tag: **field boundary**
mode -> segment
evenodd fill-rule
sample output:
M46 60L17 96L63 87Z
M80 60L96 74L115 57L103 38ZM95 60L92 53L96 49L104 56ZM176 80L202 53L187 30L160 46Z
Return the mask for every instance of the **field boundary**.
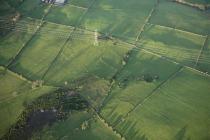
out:
M196 68L200 58L205 48L206 46L207 48L207 44L208 42L209 36L206 36L206 38L201 49L200 50L199 54L196 60L196 62L194 68Z
M173 30L178 31L180 32L189 34L202 37L206 37L206 35L199 34L189 31L177 28L175 28L168 26L158 24L148 23L150 25L158 26L159 27Z

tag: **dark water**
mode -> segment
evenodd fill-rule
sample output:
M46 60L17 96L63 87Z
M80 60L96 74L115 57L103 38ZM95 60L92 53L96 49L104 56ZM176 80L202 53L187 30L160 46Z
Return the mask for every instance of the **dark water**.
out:
M27 120L25 125L24 126L20 128L16 128L16 133L14 133L7 138L3 138L5 139L14 140L26 140L30 139L30 138L34 132L36 132L40 130L46 125L50 125L54 122L56 121L56 112L54 112L51 110L49 111L43 111L45 112L38 111L31 113Z

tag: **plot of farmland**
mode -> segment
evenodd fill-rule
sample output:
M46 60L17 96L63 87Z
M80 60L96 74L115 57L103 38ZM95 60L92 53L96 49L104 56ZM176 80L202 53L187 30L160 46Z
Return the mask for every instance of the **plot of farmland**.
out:
M130 1L123 0L114 0L116 1L108 0L104 0L100 1L97 1L90 9L87 14L84 18L81 24L83 28L89 29L94 31L95 30L118 37L124 40L127 40L132 42L135 41L135 40L138 35L140 30L146 21L156 2L155 0L145 1L134 0Z
M5 71L4 67L0 67L0 81L1 79L0 88L0 114L4 114L5 115L0 115L0 120L1 124L0 129L0 137L6 132L8 131L9 127L13 124L18 120L18 116L21 114L24 109L24 103L30 102L43 94L44 94L55 89L56 88L48 87L44 87L31 90L31 83L20 77L10 71Z
M55 0L2 0L0 8L0 139L9 140L93 140L210 140L210 24L210 0L184 0L180 1L164 0Z
M33 39L29 42L25 48L11 66L11 69L29 78L34 80L38 80L41 79L44 74L47 70L50 65L54 60L59 53L59 52L67 39L72 29L69 27L63 26L59 26L56 24L48 23L44 23L44 24L38 32L34 34L34 35ZM54 31L51 30L54 29Z
M186 65L192 66L193 67L194 66L205 41L205 37L184 32L164 27L163 26L153 25L148 24L146 27L145 31L142 36L142 38L139 42L139 46L144 48L145 49L158 54L164 57L166 57Z
M150 96L153 90L179 70L180 66L166 61L158 57L154 56L151 55L144 52L141 52L136 54L136 56L131 59L125 69L120 73L119 77L116 78L119 79L115 82L119 82L110 94L110 96L105 106L102 110L102 116L104 116L110 123L114 124L117 122L138 104L138 103L143 101L146 97ZM165 68L162 66L167 66L167 69L163 69Z
M5 21L0 21L3 25L4 23L3 27L8 28L6 29L12 30L10 33L5 36L0 38L1 42L0 43L0 65L8 65L10 61L14 60L13 59L21 49L22 48L23 48L25 44L26 46L28 39L29 41L32 35L34 31L35 33L36 27L40 22L41 21L31 19L29 18L25 18L18 22L16 27L13 29L14 26L11 25ZM24 27L24 31L23 29Z
M210 100L210 96L209 91L210 91L209 78L191 70L185 69L178 73L167 83L155 92L152 97L143 103L136 107L136 109L122 122L117 126L118 130L130 139L134 140L135 139L145 138L150 139L159 139L163 140L172 139L201 139L205 140L209 139L209 131L210 120L206 113L209 113L210 106L208 102ZM198 113L200 115L194 115ZM177 86L177 88L173 87Z
M199 34L206 35L210 34L210 28L209 30L210 24L210 15L208 11L201 12L201 11L193 9L193 8L183 5L174 3L169 1L167 2L160 2L159 6L158 6L156 11L153 17L150 22L155 24L167 26L174 28L188 31Z
M52 7L49 14L47 15L46 20L57 23L68 25L76 26L85 12L86 12L86 9L76 7L69 4L66 5L62 7L56 6L54 6Z
M112 130L105 125L104 124L99 118L95 117L93 118L91 113L85 112L74 112L72 116L67 120L64 122L54 124L52 127L47 127L40 133L35 134L34 140L35 139L40 139L42 140L54 138L59 139L67 139L71 140L80 139L86 139L90 140L95 139L103 139L120 140L120 137L119 137L114 134L113 134ZM85 125L83 124L87 124L85 128L81 126Z
M50 9L50 5L45 4L43 3L39 0L25 0L21 6L19 7L19 11L24 15L29 16L35 18L39 18L39 19L43 18L44 15L47 14L48 10Z
M107 41L102 39L98 41L98 45L94 45L95 42L94 37L94 33L92 32L82 30L78 30L73 33L71 41L69 41L58 58L52 66L48 73L46 75L44 79L48 82L55 84L63 85L66 81L71 83L72 81L90 76L94 76L102 78L109 79L122 67L122 58L126 52L131 48L122 43L109 40ZM54 74L56 71L56 75Z
M202 51L198 60L198 66L197 64L198 69L200 69L202 71L210 73L210 40L209 36L206 40L205 44L204 45L203 51Z

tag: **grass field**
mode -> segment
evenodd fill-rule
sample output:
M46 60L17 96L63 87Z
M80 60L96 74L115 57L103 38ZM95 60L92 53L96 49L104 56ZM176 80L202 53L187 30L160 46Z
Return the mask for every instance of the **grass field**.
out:
M0 33L0 140L5 134L10 136L12 132L7 133L11 126L15 124L22 127L20 120L21 114L31 108L36 110L31 114L26 114L25 118L32 115L28 120L21 120L27 124L33 123L33 114L49 114L56 119L51 122L47 117L45 123L39 122L41 127L36 131L32 128L27 137L32 140L120 140L210 140L210 78L208 74L210 70L210 10L200 10L195 7L168 0L67 0L63 6L59 5L42 3L41 0L24 0L22 4L18 5L21 0L9 0L1 3L0 10L0 32L4 28L13 29L9 32ZM210 4L209 0L184 0L196 4ZM58 92L62 92L58 94L49 94L52 99L45 96L39 100L36 99L45 94ZM19 19L15 26L2 23L4 21L12 22ZM14 128L13 136L19 135L19 131L24 129ZM82 110L76 110L83 106ZM17 17L13 17L16 13ZM36 105L33 101L37 101Z
M95 40L94 37L94 33L92 32L77 29L72 36L72 40L66 45L63 51L53 65L45 77L45 81L54 84L63 85L66 81L70 83L76 80L81 79L88 77L94 76L102 78L109 79L116 73L118 69L122 67L122 59L124 55L130 48L123 44L119 42L115 44L114 41L109 40L107 41L102 39L98 41L98 45L94 45ZM56 71L56 75L54 74Z
M44 140L49 139L47 140L60 139L65 139L72 140L79 139L94 140L92 139L102 140L106 139L113 140L119 140L120 138L113 133L110 129L110 128L105 125L104 124L101 120L96 117L97 118L92 118L92 114L91 113L83 112L74 112L68 119L63 122L58 122L54 124L54 125L50 127L46 127L44 130L39 133L35 134L33 138L32 136L32 140ZM86 129L82 129L82 123L83 125L86 121L87 124Z
M114 0L116 1L108 0L103 0L99 1L96 1L96 2L90 9L83 20L80 26L84 28L92 30L96 30L103 33L111 35L116 36L124 40L127 40L131 42L134 42L139 33L140 30L150 13L154 6L155 2L155 0L149 0L151 1L143 0L140 1L136 0L129 1L121 0Z
M103 108L101 113L106 119L106 120L112 124L114 124L120 120L124 116L135 106L140 102L141 102L148 96L150 96L151 92L158 86L163 82L166 80L174 73L178 70L180 66L166 61L158 57L148 54L144 52L141 52L136 54L136 56L131 59L125 69L121 72L117 78L118 80L115 82L119 82L116 86L112 91L110 94L109 99L107 99L105 107ZM145 81L143 77L151 77L152 81ZM162 66L167 66L167 69L166 69ZM153 78L158 77L157 79L153 79Z
M110 88L110 84L109 81L102 79L92 77L88 79L86 79L80 82L81 88L79 92L81 96L82 95L90 104L91 102L92 107L94 107L94 109L98 110L101 106L103 102L103 101L107 95L107 92L108 94Z
M68 0L67 2L71 4L76 6L80 6L86 8L88 8L94 0L78 0L80 1L76 0Z
M206 43L202 52L201 51L201 55L198 62L197 68L201 70L202 71L210 73L210 39L208 36Z
M37 18L41 19L48 11L50 7L50 5L48 4L44 4L40 2L42 1L38 0L25 0L23 4L22 3L18 9L19 9L19 10L23 15L35 18Z
M199 34L206 35L210 34L210 28L209 30L210 22L209 13L208 11L204 12L199 11L187 6L170 2L164 1L166 2L160 2L159 6L157 8L156 12L150 22L155 24L167 26L174 28L175 28L188 31Z
M193 67L194 66L199 55L200 51L203 46L205 41L205 37L200 36L189 33L184 32L156 25L152 25L148 24L146 27L141 39L139 42L139 46L145 49L158 54L164 57L166 57L176 61L183 64L188 65Z
M30 102L40 96L53 90L55 90L55 88L45 86L40 88L34 89L32 91L31 84L31 83L22 78L10 71L5 71L4 67L0 67L0 94L0 125L0 137L2 136L8 131L9 127L17 121L18 117L22 112L24 109L24 104Z
M180 72L172 79L159 89L155 91L152 97L140 105L122 122L116 128L122 133L129 139L135 140L144 137L151 140L156 139L166 140L171 139L179 140L182 139L199 139L206 140L210 138L209 127L210 124L209 113L210 106L208 102L210 98L210 93L209 95L210 88L209 81L210 83L210 78L188 69L185 69ZM177 88L174 88L175 84ZM200 115L194 115L198 113Z
M62 24L76 26L80 20L81 16L82 17L86 10L81 8L78 8L69 4L66 5L62 7L63 6L53 6L50 11L46 18L47 21L49 21Z
M22 74L24 76L34 80L40 80L44 74L47 70L51 63L57 55L67 39L69 34L70 33L72 29L70 27L62 26L58 26L57 24L49 23L44 23L43 27L37 32L33 38L27 45L24 50L23 50L19 56L11 66L10 68L15 71ZM51 30L54 29L53 31Z
M6 36L0 37L0 65L7 65L17 54L22 47L24 47L24 46L31 37L33 33L34 31L35 33L35 28L39 23L41 21L31 19L29 18L25 18L16 23L17 27L8 34ZM7 25L2 26L9 29L12 29L13 26L9 24ZM24 26L22 25L23 23L24 25ZM24 27L24 32L23 30ZM28 24L25 24L26 23Z

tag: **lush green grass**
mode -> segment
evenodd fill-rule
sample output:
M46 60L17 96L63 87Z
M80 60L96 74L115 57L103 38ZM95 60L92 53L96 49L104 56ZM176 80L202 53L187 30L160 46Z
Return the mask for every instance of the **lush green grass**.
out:
M29 16L35 18L39 18L41 19L45 13L47 13L48 10L50 6L49 4L45 4L40 1L42 0L24 0L24 2L18 7L18 11L20 11L22 15Z
M207 41L202 52L198 62L197 68L204 72L206 72L210 73L210 36L207 40Z
M70 115L68 119L64 121L58 122L54 124L50 127L47 127L39 133L35 134L33 138L32 136L32 140L46 140L46 139L50 140L59 139L78 140L103 140L107 139L112 140L116 140L121 139L114 134L111 129L104 125L102 121L97 118L92 118L91 119L92 115L91 113L83 112L73 112L72 115ZM86 129L82 130L82 123L83 125L85 121L89 125L87 125Z
M109 81L103 79L93 78L94 77L87 79L83 80L85 81L80 82L81 89L79 91L80 95L82 95L90 104L91 102L91 106L95 108L96 109L97 109L101 106L103 101L107 95L108 92L110 88L110 84Z
M99 0L101 1L96 1L96 2L93 6L88 12L81 24L82 27L87 29L96 30L104 33L113 35L125 40L131 41L135 41L135 40L139 33L141 28L145 22L147 17L149 16L150 12L153 8L156 1L154 0L129 0L131 1L123 0Z
M22 52L19 58L15 61L11 67L11 69L29 78L34 80L38 80L42 78L43 75L47 70L51 63L57 55L62 46L67 39L67 38L69 34L72 29L68 27L50 23L45 23L41 29L33 38Z
M55 84L63 85L66 81L70 83L75 80L82 79L90 76L94 76L102 78L109 79L116 73L118 69L122 67L122 59L124 55L130 48L120 42L116 44L114 42L116 41L106 40L99 40L98 45L94 45L94 34L95 33L81 30L77 30L73 35L72 39L66 46L60 56L49 71L46 76L44 81Z
M205 39L205 35L210 35L210 16L209 11L200 11L195 8L166 0L160 0L156 9L141 35L137 45L140 49L134 49L132 54L128 53L132 46L115 39L99 35L93 31L99 31L126 41L134 43L157 0L98 0L87 10L94 0L68 0L66 6L52 6L50 10L50 5L41 3L41 0L26 0L18 9L23 17L30 17L40 19L49 11L45 18L46 21L37 33L30 39L40 21L27 18L21 19L19 27L20 31L15 30L0 39L0 65L8 65L23 47L24 48L9 69L33 80L43 79L46 84L74 88L97 110L101 111L100 115L128 140L194 140L210 140L209 128L210 124L210 78L199 73L185 68L179 73L180 65L167 61L165 57L188 66L194 67ZM32 83L8 70L0 66L0 137L17 121L18 117L25 108L25 104L45 94L55 90L55 88L46 86L32 89ZM90 110L78 112L72 112L66 120L56 122L35 133L31 139L57 139L80 140L88 139L92 140L121 139ZM196 68L204 72L210 72L210 42L209 38L202 52ZM14 9L4 2L0 7L0 16L14 12ZM187 1L204 4L210 2L202 0L187 0ZM92 31L86 31L78 28L74 30L66 25L82 27ZM163 57L159 57L146 51L155 52ZM71 38L66 42L71 31L73 31ZM162 82L166 82L157 89ZM177 76L171 77L175 72Z
M15 57L18 52L27 42L31 37L34 31L35 31L35 27L38 25L39 21L37 20L33 20L28 18L24 18L19 21L16 26L18 27L16 29L9 32L6 36L0 37L0 65L6 65ZM9 26L5 28L11 28L11 25L7 25Z
M112 89L112 91L110 94L109 99L107 99L105 107L103 108L101 113L105 118L106 120L112 124L114 124L117 122L124 116L136 105L140 102L144 100L159 84L168 79L172 74L178 70L179 66L179 65L174 64L164 60L158 57L148 54L144 52L141 52L136 54L136 56L131 58L129 62L123 70L119 75L116 82L116 87ZM145 82L147 81L143 80L143 76L147 76L148 75L152 77L159 77L150 82Z
M200 36L176 30L171 29L156 25L151 25L149 23L145 30L141 40L139 44L139 46L145 48L145 49L163 56L174 60L180 63L191 66L194 66L199 55L201 48L202 48L205 41L205 37Z
M13 73L9 71L5 71L1 66L0 68L0 115L0 137L4 135L11 125L15 123L17 121L18 117L24 109L24 103L29 102L30 102L41 95L49 92L50 91L54 90L54 88L48 87L43 87L31 90L31 83L27 81Z
M189 7L184 5L171 2L167 1L163 2L161 2L157 8L156 12L153 17L152 17L150 22L156 24L167 26L174 28L182 29L188 31L200 34L207 35L205 34L210 34L210 23L209 12L203 12L198 10L194 8Z
M7 71L2 67L0 67L1 68L0 71L0 78L1 82L0 85L1 89L0 91L1 95L0 100L2 102L5 100L10 99L13 95L13 93L15 97L20 91L21 92L25 90L29 90L31 86L30 87L30 83L25 80L20 79L18 76L13 73L9 71ZM21 89L19 92L19 88L21 88Z
M2 17L7 16L14 13L15 11L15 9L6 1L1 1L0 10L0 16Z
M94 0L68 0L68 3L78 6L84 7L88 8L93 1Z
M184 69L176 75L173 79L169 81L156 91L153 96L140 105L122 122L116 128L122 133L129 139L138 140L143 137L150 139L172 140L193 139L197 139L208 140L210 137L209 129L210 121L209 117L210 111L210 106L209 102L210 96L210 78L202 75L194 71L188 69Z
M80 19L83 15L86 10L84 9L79 8L72 6L68 4L64 5L66 6L53 6L51 9L49 14L47 15L46 20L57 23L68 25L76 26L80 20Z

